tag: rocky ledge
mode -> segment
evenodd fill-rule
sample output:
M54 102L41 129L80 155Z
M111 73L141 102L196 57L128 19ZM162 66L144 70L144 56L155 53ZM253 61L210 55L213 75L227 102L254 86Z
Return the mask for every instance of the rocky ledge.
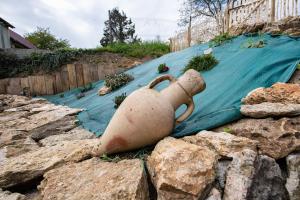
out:
M243 99L241 111L245 118L210 131L202 131L197 134L177 139L170 137L161 140L147 156L142 159L136 159L140 156L129 156L125 154L119 159L104 155L100 158L90 158L91 155L74 153L88 145L96 145L99 141L93 134L79 127L75 116L80 110L51 104L43 99L32 99L25 97L0 94L0 200L26 200L103 199L149 199L174 200L178 199L225 200L266 200L270 199L281 200L300 200L300 116L299 110L300 85L278 83L269 88L260 88L253 91Z

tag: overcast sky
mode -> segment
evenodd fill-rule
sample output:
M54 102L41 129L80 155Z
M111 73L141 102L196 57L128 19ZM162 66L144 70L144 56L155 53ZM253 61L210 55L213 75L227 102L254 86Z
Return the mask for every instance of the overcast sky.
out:
M108 17L108 10L117 7L125 12L133 21L136 25L136 33L144 40L154 40L156 35L160 35L161 39L166 40L178 30L177 23L179 14L178 11L182 0L1 0L0 5L0 17L6 20L16 27L14 30L21 35L25 33L34 31L37 26L44 27L49 27L51 32L55 35L61 38L68 39L73 47L89 48L98 46L104 27L104 22Z

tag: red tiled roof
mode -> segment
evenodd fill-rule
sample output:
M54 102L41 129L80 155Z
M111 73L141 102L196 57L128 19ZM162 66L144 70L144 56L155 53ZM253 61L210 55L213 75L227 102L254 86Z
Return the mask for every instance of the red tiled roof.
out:
M36 47L30 42L24 38L20 35L13 31L9 29L10 38L15 41L26 47L30 49L36 49Z

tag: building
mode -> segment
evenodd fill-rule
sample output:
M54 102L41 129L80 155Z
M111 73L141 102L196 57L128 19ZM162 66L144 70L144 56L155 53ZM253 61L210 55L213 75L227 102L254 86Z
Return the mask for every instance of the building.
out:
M0 17L0 49L20 48L23 49L36 49L36 47L30 42L17 33L11 30L10 28L16 28L8 22L4 20L4 19Z

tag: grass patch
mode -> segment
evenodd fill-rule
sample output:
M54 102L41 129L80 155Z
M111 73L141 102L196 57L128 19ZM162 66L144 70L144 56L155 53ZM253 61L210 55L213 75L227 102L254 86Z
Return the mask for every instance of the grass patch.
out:
M218 64L218 60L211 54L206 54L198 56L192 58L187 65L183 70L183 72L184 72L190 69L193 69L200 72L201 71L206 71L211 69Z
M118 108L123 101L124 101L127 96L126 93L122 93L121 95L115 97L114 100L114 104L115 102L114 108Z
M298 70L300 70L300 64L298 64L297 67Z
M234 37L229 35L229 33L225 33L214 37L214 38L209 41L209 47L214 47L223 45L223 44L228 42L232 40Z
M256 41L251 38L250 40L249 38L243 46L246 48L262 48L267 44L265 40L261 39L260 39Z
M163 73L169 71L169 67L165 65L167 64L163 63L161 64L157 67L158 73Z
M124 73L119 73L121 74L106 75L105 78L105 86L109 87L113 91L119 88L133 80L134 80L134 77L128 74Z
M226 128L223 128L223 132L229 133L233 133L232 132L231 128L228 127L224 127Z

